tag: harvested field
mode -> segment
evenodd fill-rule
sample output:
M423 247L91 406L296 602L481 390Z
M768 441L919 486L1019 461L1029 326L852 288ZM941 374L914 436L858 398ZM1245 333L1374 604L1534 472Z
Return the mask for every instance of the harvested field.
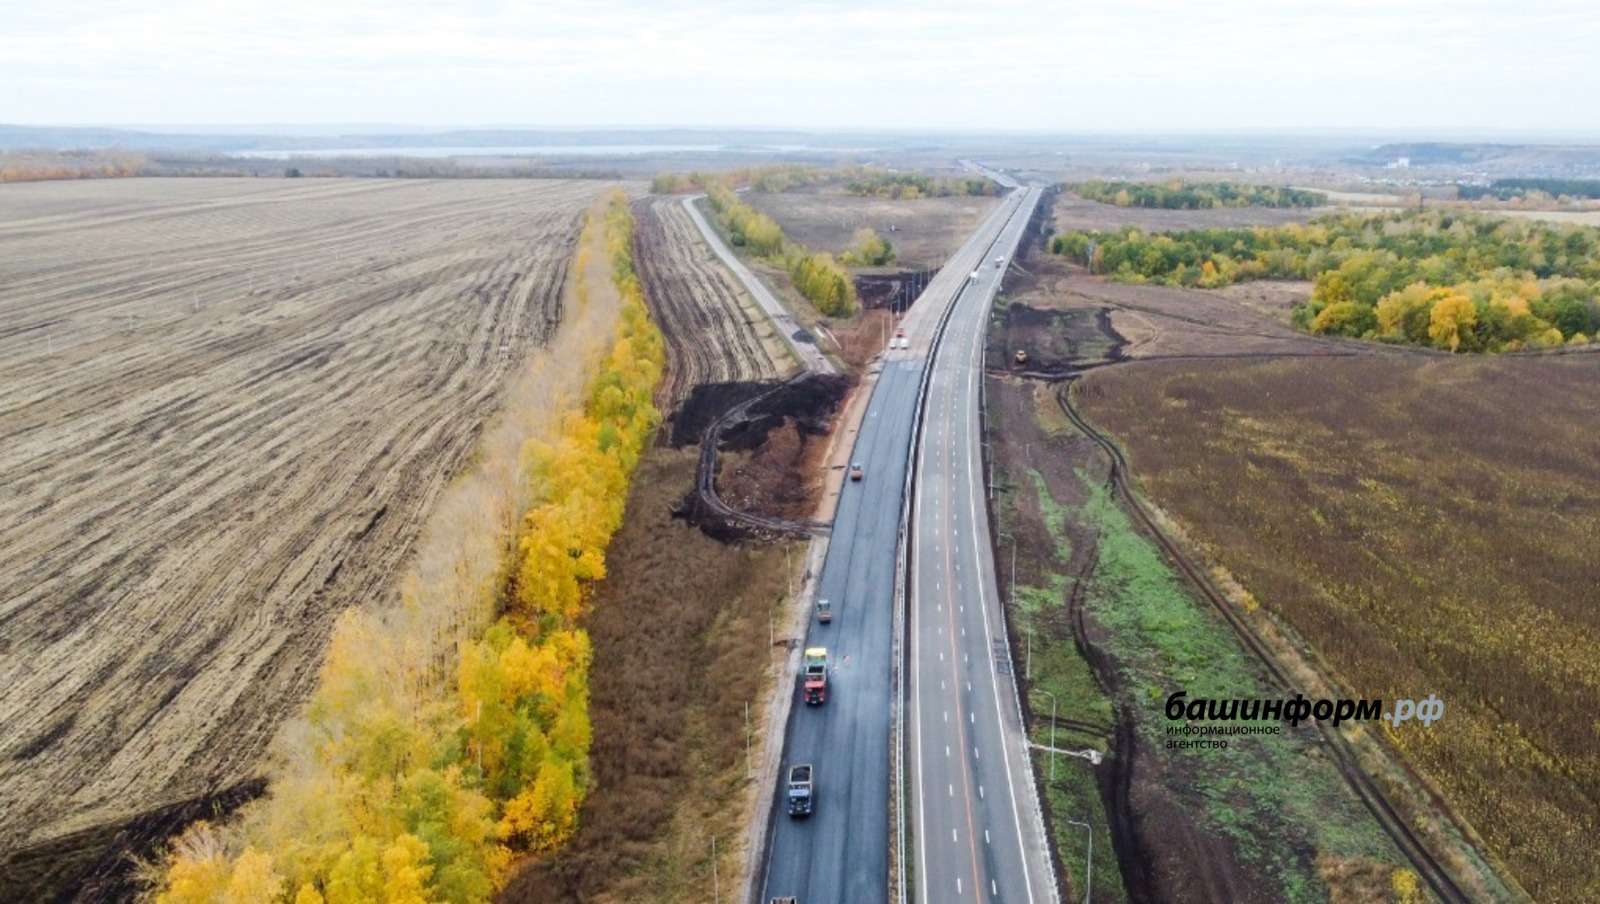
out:
M748 297L736 278L717 261L677 197L653 197L636 203L635 258L639 275L669 348L668 367L657 394L657 406L667 413L677 409L696 385L767 380L788 375L796 366L768 319Z
M505 379L559 323L562 290L580 216L603 186L594 182L245 180L130 180L4 186L0 224L0 436L0 677L0 855L10 862L19 848L233 786L253 775L270 736L312 688L333 618L346 607L384 602L437 492L461 469Z
M1304 637L1351 697L1420 699L1435 693L1448 707L1437 725L1375 726L1472 826L1536 901L1591 902L1600 888L1600 870L1588 852L1600 827L1600 739L1593 716L1600 711L1600 616L1592 602L1600 574L1591 550L1600 531L1600 451L1587 401L1600 374L1600 354L1549 357L1306 360L1274 362L1160 362L1098 371L1076 393L1085 411L1126 445L1133 474L1197 544L1235 576L1253 598Z
M966 239L999 202L996 198L961 196L901 200L858 197L836 191L799 190L777 194L750 191L741 196L746 203L776 220L790 240L814 250L838 254L850 247L856 230L864 226L872 228L892 243L897 256L896 266L938 268Z

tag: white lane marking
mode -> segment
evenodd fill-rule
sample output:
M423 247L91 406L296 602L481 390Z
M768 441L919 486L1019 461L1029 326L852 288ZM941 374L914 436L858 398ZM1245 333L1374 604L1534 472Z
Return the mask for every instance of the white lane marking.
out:
M953 841L958 841L958 834L956 829L952 827L952 835ZM961 880L957 879L958 883Z
M949 796L953 798L954 794L953 789L953 783L948 785L949 792Z
M989 830L985 829L984 831L985 843L987 844L991 843Z
M970 680L966 682L966 688L968 692L972 692L972 686Z
M948 720L948 712L947 710L943 712L944 720L947 724Z
M997 880L991 879L991 884L992 894L998 896L998 891L996 881Z
M962 893L961 879L957 878L956 882L958 895Z
M981 784L979 788L980 799L984 798L985 795L984 788Z

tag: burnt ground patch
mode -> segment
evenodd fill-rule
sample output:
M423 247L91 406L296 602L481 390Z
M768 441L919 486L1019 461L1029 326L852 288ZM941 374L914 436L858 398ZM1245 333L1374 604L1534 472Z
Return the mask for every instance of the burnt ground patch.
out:
M987 355L991 367L1004 369L1014 374L1059 379L1074 370L1121 360L1124 341L1111 326L1108 309L1100 308L1041 309L1018 302L1012 302L989 331ZM1017 361L1017 352L1025 353L1026 361Z
M855 274L853 280L862 309L887 309L896 313L904 313L941 268L906 270L890 273Z
M723 426L718 436L716 456L702 455L702 468L713 468L714 474L702 474L696 489L686 494L674 509L675 515L700 528L706 535L725 542L768 540L794 532L780 522L804 523L814 509L820 488L817 475L835 413L857 379L851 374L809 376L777 387L757 386L762 391L771 393ZM728 396L740 400L719 409L712 409L710 401L696 416L703 419L710 412L708 425L752 396L743 389ZM707 496L712 485L724 506ZM751 517L737 518L724 508ZM706 431L701 430L701 442L707 441Z
M253 778L217 792L146 811L124 823L104 825L76 832L0 856L0 904L23 904L27 902L86 900L101 902L133 902L145 891L137 873L129 868L132 863L157 857L169 838L201 819L218 819L265 792L266 779Z

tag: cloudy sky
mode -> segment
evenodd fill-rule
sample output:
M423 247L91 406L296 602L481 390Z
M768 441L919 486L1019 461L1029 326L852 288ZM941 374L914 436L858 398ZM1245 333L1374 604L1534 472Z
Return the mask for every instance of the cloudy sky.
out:
M1600 2L1585 0L1033 0L1022 2L770 0L551 0L519 3L494 0L26 0L8 10L0 27L0 122L30 124L403 123L425 125L716 125L1050 130L1300 128L1457 129L1600 135Z

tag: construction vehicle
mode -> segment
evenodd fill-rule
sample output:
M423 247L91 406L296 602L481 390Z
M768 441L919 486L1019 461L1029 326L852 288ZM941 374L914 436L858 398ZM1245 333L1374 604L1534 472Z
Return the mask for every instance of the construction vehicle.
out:
M1014 360L1016 364L1021 365L1028 363L1028 355L1026 351L1022 349L1017 349L1014 355Z
M803 695L807 705L816 705L824 703L827 697L828 659L828 652L826 648L818 647L806 649L804 654L803 687Z
M798 898L793 896L788 896L786 897L775 897L770 899L771 904L798 904Z
M995 259L995 266L998 268L1003 267L1005 259L1005 256L997 256Z
M791 817L804 817L812 814L813 800L812 766L808 764L798 764L790 768L787 792L788 812Z
M817 598L815 605L816 616L819 623L824 624L829 624L832 620L831 602L825 598Z

